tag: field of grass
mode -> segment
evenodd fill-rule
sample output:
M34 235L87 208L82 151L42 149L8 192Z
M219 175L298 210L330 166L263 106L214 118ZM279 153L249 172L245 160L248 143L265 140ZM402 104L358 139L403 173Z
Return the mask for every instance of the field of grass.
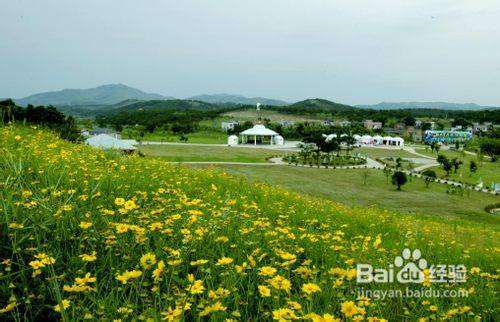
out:
M312 121L323 121L323 118L318 118L310 117L299 115L283 114L278 112L262 109L260 112L261 117L264 119L268 119L274 122L278 122L284 120L297 122ZM244 110L232 111L224 114L224 119L232 119L237 120L241 122L248 121L255 121L258 117L258 112L254 109L246 109Z
M476 156L465 153L461 151L449 150L440 150L439 154L445 155L448 159L458 158L462 163L456 174L453 170L450 174L449 178L453 180L468 183L474 185L478 184L482 179L484 186L491 186L492 183L500 183L500 162L492 162L488 159L484 158L481 160ZM439 177L446 177L446 172L440 167L433 168L437 173ZM469 170L470 161L474 161L478 167L476 172L472 173ZM430 150L428 151L416 151L431 154ZM437 156L434 152L433 157Z
M364 207L377 206L393 212L452 219L489 223L496 225L500 223L500 219L484 211L484 207L500 201L500 197L488 194L472 191L466 191L463 196L446 193L448 186L436 183L430 184L429 188L426 188L424 182L417 178L413 178L404 186L402 192L396 190L387 178L383 171L377 170L351 169L327 169L307 168L290 166L286 167L272 167L260 168L248 166L228 165L212 166L232 174L244 175L251 180L276 185L313 196L319 196L353 207ZM367 173L365 186L365 173Z
M139 150L147 156L154 157L160 157L165 160L179 162L207 161L224 162L249 162L253 163L258 162L266 162L266 159L275 156L280 156L284 155L284 152L266 149L234 147L210 146L182 145L144 145L139 147Z
M446 219L399 214L367 207L353 209L323 198L310 197L272 186L250 183L243 179L207 169L197 170L168 164L159 159L122 156L64 142L43 131L10 126L0 128L0 243L0 319L5 320L160 320L277 320L302 319L312 321L332 321L334 317L350 320L385 318L389 320L454 318L494 320L498 313L496 297L499 237L494 225L466 220L466 224ZM370 263L378 267L388 267L404 248L419 249L429 264L464 264L469 270L464 283L430 283L426 271L423 283L409 286L413 289L469 291L468 297L446 298L360 298L357 294L356 263ZM365 289L405 288L399 283L382 284L362 284Z
M199 131L187 134L188 143L217 144L226 144L228 135L222 132L214 130L213 131L207 130ZM143 137L139 137L138 133L131 131L124 130L122 133L122 137L125 139L132 138L141 141L173 142L182 142L179 135L174 135L172 132L156 131L152 133L146 132Z
M407 158L414 158L418 157L416 155L401 149L391 149L377 148L363 147L353 149L350 153L358 153L364 156L367 156L373 159L380 158L386 158L391 157L398 158L396 157Z

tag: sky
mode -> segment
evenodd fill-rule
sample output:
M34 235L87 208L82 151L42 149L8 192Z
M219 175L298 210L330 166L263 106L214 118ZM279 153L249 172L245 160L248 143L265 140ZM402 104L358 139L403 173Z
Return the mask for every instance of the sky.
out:
M9 0L0 4L0 97L18 98L39 92L73 88L88 88L111 83L122 83L146 91L181 98L199 94L226 93L268 97L292 101L318 97L348 104L367 104L385 101L445 101L500 106L500 0L398 0L361 1L307 0L211 0L73 0Z

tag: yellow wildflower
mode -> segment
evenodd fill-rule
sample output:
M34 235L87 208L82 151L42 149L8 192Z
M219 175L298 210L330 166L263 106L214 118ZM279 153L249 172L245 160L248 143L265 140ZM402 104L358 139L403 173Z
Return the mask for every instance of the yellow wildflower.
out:
M270 297L271 293L270 289L266 286L262 285L259 285L258 288L259 292L262 297Z
M126 284L129 280L137 278L141 276L142 274L142 272L141 271L133 270L131 271L126 271L122 274L117 274L115 278L123 284Z
M54 310L57 312L60 312L66 310L70 305L70 300L64 299L60 303L54 306Z
M302 285L302 291L308 295L310 295L314 293L322 291L321 290L321 289L317 284L313 283L307 283Z
M266 276L272 276L276 274L277 270L278 269L269 266L265 266L259 269L259 275Z
M156 256L152 253L146 253L140 258L140 262L141 266L145 269L149 269L150 267L156 263Z
M82 221L81 223L80 221L79 227L83 229L87 229L91 227L93 224L90 222L86 222Z

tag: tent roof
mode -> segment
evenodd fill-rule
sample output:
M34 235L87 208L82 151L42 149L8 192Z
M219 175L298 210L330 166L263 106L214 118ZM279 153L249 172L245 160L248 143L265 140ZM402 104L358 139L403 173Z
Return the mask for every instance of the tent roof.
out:
M137 149L133 146L135 140L123 140L117 139L107 134L98 134L100 135L93 136L87 139L86 142L89 146L105 149L112 149L129 150L133 150Z
M278 135L278 133L265 127L265 126L261 124L256 124L258 125L255 125L251 128L244 131L239 134L244 135L254 135L269 136L273 136Z

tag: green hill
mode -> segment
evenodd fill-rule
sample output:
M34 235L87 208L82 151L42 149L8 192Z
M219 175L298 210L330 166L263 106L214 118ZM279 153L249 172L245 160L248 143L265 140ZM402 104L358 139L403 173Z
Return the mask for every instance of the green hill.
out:
M290 109L310 111L324 111L328 112L345 111L350 111L357 110L357 108L352 106L333 102L323 99L316 98L314 99L309 99L295 103L287 107Z
M0 212L0 263L0 315L3 320L116 320L226 320L277 320L300 319L315 321L331 321L335 317L346 320L383 318L391 320L441 319L448 318L493 320L498 315L496 296L499 240L498 227L470 222L466 224L401 215L373 208L348 208L330 200L305 196L267 185L249 183L241 178L210 170L194 170L155 159L124 156L62 141L43 130L16 126L0 127ZM466 265L468 278L462 283L429 283L427 272L423 284L410 285L410 289L469 291L468 297L445 298L407 297L369 299L356 294L359 288L374 290L404 289L405 284L357 284L356 265L366 263L385 268L390 267L405 248L418 249L429 264Z
M120 106L117 107L110 110L113 113L127 112L145 110L176 110L180 111L187 110L201 110L199 111L218 110L222 108L218 105L213 104L200 101L192 100L170 99L172 100L155 100L132 102L122 102Z

